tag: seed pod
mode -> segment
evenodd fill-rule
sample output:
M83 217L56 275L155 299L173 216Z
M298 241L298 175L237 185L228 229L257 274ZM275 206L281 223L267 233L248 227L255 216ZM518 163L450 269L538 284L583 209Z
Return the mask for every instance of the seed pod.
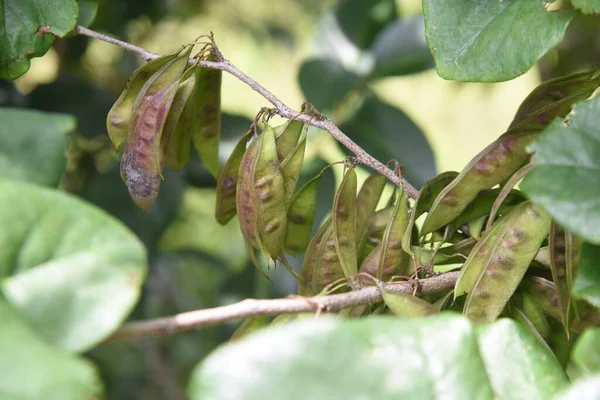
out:
M147 80L166 64L174 59L179 54L180 50L177 52L163 56L148 62L135 70L128 80L125 88L107 115L107 130L110 138L114 146L117 150L121 150L127 138L133 113L132 111L137 97Z
M489 213L489 216L486 228L487 229L492 225L496 215L498 212L502 212L501 207L505 204L509 204L513 201L509 199L511 193L516 193L513 189L516 185L529 171L533 167L533 163L530 163L520 169L509 179L500 192L495 200Z
M308 245L300 274L303 279L298 283L298 294L302 296L312 296L320 292L322 289L317 286L313 287L313 277L318 260L320 256L319 252L321 243L331 227L331 217L329 217L319 228Z
M402 240L402 246L405 252L412 255L412 246L413 242L412 229L415 225L415 222L422 214L430 209L433 202L442 190L459 174L453 171L447 171L427 181L421 190L420 190L410 215L409 225L410 229L407 230L405 235Z
M292 120L281 126L274 128L276 140L277 153L280 162L283 162L295 149L300 141L301 136L306 136L302 134L304 124L301 122L296 120Z
M221 170L217 179L216 192L216 199L215 218L221 225L225 225L236 213L236 189L240 167L246 148L247 142L254 132L249 129L239 141L233 150L229 158Z
M345 270L344 270L336 248L336 243L337 241L334 234L333 221L332 222L319 245L318 254L317 254L315 267L312 276L312 288L315 293L316 294L320 292L329 284L346 276Z
M435 231L452 221L475 199L480 191L490 188L503 181L514 173L529 157L526 147L538 133L539 129L519 132L503 135L479 153L451 183L443 189L434 202L421 230L422 235Z
M196 149L202 162L210 173L216 178L218 175L220 167L219 160L219 145L221 133L221 87L222 71L208 68L196 67L196 73L195 110L195 118L192 124L192 138ZM214 57L209 57L207 60L214 61Z
M385 303L388 307L396 316L403 317L422 317L433 314L438 312L433 305L424 300L406 293L391 291L383 287L381 291Z
M164 154L164 165L173 170L179 170L188 162L190 157L191 127L195 106L193 96L195 88L195 79L194 68L188 68L181 77L180 84L174 99L164 127L161 139L161 147Z
M130 194L135 203L145 211L154 201L158 195L161 178L160 143L161 133L169 110L177 89L178 82L174 82L164 88L149 99L142 103L143 108L139 112L138 123L134 125L133 131L128 138L127 145L121 161L121 175L128 188Z
M484 216L477 219L471 221L467 224L468 234L472 237L478 240L481 238L481 232L482 232L487 216Z
M550 250L548 246L547 246L540 248L534 259L534 261L538 263L545 268L550 269Z
M279 166L279 162L277 156L274 130L267 124L260 137L261 145L257 152L257 160L255 164L254 179L254 186L258 215L258 229L261 241L268 254L274 261L280 256L286 234L287 218L287 212L284 187L284 178Z
M544 126L551 122L555 117L565 117L571 110L574 103L587 98L600 86L600 68L595 68L588 72L578 73L553 79L542 83L522 102L508 130L510 130L520 125L525 125L536 124Z
M558 306L561 314L560 320L564 327L568 336L571 323L572 302L571 295L571 289L574 276L574 265L578 263L579 247L576 243L573 250L573 237L570 232L566 232L554 223L551 223L548 245L549 243L549 253L550 269L555 286L557 295Z
M299 141L288 155L282 162L280 167L284 178L285 204L289 205L295 191L302 167L306 145L306 134L303 130L299 140Z
M402 248L401 241L407 229L409 219L408 212L408 199L405 193L402 193L399 198L395 207L394 212L386 227L381 243L368 255L361 265L360 271L372 275L381 280L387 280L393 276L405 273L405 270L409 263L410 257Z
M347 169L341 184L336 193L334 198L333 211L333 234L335 241L335 246L340 263L346 277L351 277L357 273L357 253L356 230L356 208L357 178L355 168L351 165Z
M529 321L531 322L536 331L540 334L542 338L546 338L550 336L551 330L547 320L547 318L543 310L534 298L527 292L523 291L520 295L521 295L521 306L520 308Z
M488 255L492 260L484 266L472 289L468 294L463 313L476 323L482 323L491 321L498 317L521 281L529 265L535 256L548 233L550 218L540 209L528 201L515 207L514 212L498 234L496 241L498 245Z
M381 243L385 229L392 218L395 207L393 204L371 214L367 219L365 224L366 230L364 237L360 245L360 263L364 262L364 260L375 248L375 247Z
M367 229L366 225L368 217L374 213L386 184L387 178L377 172L373 172L364 182L357 196L356 205L356 217L357 235L358 243L363 243Z
M464 263L465 260L469 255L474 246L478 243L474 238L467 238L462 241L447 247L441 247L435 250L430 250L417 246L412 246L412 251L417 265L431 267L435 265L443 265Z
M490 210L501 195L505 200L501 201L496 211L501 214L507 211L509 208L526 200L525 196L519 190L510 190L504 194L501 189L488 189L480 192L477 196L453 222L452 220L452 225L458 227L477 219L491 214ZM492 225L489 222L485 229L487 229Z
M258 206L255 192L254 179L256 167L257 156L262 143L262 138L256 137L248 146L240 162L236 187L236 209L242 233L244 237L252 247L258 247Z
M317 187L324 170L302 186L297 192L292 199L287 214L287 225L285 239L283 247L288 254L297 255L305 251L309 243L317 206Z

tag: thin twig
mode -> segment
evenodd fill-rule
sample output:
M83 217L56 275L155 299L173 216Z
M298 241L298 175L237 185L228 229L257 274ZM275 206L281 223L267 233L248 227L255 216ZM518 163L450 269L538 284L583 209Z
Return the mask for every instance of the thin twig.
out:
M247 299L240 302L225 306L182 313L171 316L144 321L137 321L127 323L111 336L107 341L113 341L145 337L168 336L176 333L198 328L222 324L234 320L262 316L274 316L282 314L294 314L306 312L330 312L361 305L373 304L382 301L381 289L374 286L346 293L326 296L317 296L309 298L296 297L292 298L265 300ZM420 280L420 294L428 294L442 291L453 287L460 272L449 272L441 275ZM414 288L411 282L383 284L386 290L411 294Z
M385 176L395 184L402 185L408 196L415 199L418 192L410 183L398 176L390 169L370 155L341 131L335 124L325 117L315 118L306 114L301 114L286 105L268 90L253 79L241 71L227 60L223 58L220 62L190 60L190 64L195 64L205 67L225 71L242 81L276 107L278 115L290 119L295 119L328 132L339 142L354 154L361 164L368 166ZM78 25L74 30L79 34L107 42L123 48L139 55L147 61L159 58L159 54L150 52L142 48L97 32Z

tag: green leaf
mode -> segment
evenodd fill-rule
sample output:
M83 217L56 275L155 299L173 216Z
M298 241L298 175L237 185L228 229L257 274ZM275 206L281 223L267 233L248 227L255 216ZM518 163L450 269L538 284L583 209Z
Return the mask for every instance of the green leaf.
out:
M584 243L581 252L577 276L574 283L573 290L572 289L574 296L585 300L600 309L600 246Z
M14 79L24 74L29 69L30 59L44 55L53 43L55 36L63 37L75 28L78 14L78 6L75 0L57 0L53 1L37 0L3 0L0 9L0 79Z
M96 17L98 8L98 4L96 2L87 0L79 0L78 3L79 7L79 11L78 15L77 24L85 27L89 27L93 22Z
M0 108L0 162L0 178L8 178L27 181L41 185L50 186L57 186L66 163L65 154L67 143L67 134L75 129L76 121L72 116L68 115L10 108Z
M526 72L547 52L561 40L570 21L576 13L572 12L549 12L545 10L546 1L542 0L450 0L441 2L436 0L423 0L423 7L428 45L434 57L438 73L442 78L463 81L496 82L509 80Z
M321 399L371 399L404 398L435 399L544 398L520 396L521 393L551 393L567 382L564 374L551 354L513 321L499 321L489 326L478 341L477 333L467 319L451 313L444 313L420 319L403 319L380 317L348 321L326 318L295 321L285 325L266 328L239 341L222 347L207 357L193 372L188 393L192 399ZM506 350L513 347L522 351L517 354ZM530 357L532 362L520 365L525 357ZM509 376L519 376L510 382L505 381ZM499 361L488 361L492 353ZM510 384L510 389L496 386ZM488 348L481 348L483 342Z
M534 166L522 182L521 188L533 201L544 209L564 228L593 243L600 244L600 130L597 129L600 115L600 96L593 99L576 104L568 128L561 120L556 120L545 129L529 147L528 151L536 151L532 158Z
M600 373L591 377L584 379L578 381L574 384L568 389L553 398L553 400L597 400L600 393Z
M390 76L398 76L420 72L426 69L433 67L434 63L425 38L423 17L419 15L409 19L404 19L388 24L385 28L375 40L370 49L375 60L375 65L370 78L380 78Z
M122 225L100 210L64 193L10 180L0 180L0 227L0 241L3 245L0 251L0 286L7 300L36 332L48 342L72 351L85 351L110 335L122 322L132 309L138 298L145 271L145 251L139 240Z
M393 21L397 18L397 13L395 0L341 0L337 6L335 14L338 23L345 36L353 42L358 48L367 49L381 30L389 23Z
M312 59L304 62L301 67L299 73L299 83L306 99L323 113L329 113L346 95L349 92L356 87L361 78L358 75L345 69L335 61L323 59Z
M20 319L17 313L0 297L0 318L2 325L0 332L0 395L1 399L34 400L42 399L53 400L76 400L97 398L101 391L101 385L94 368L89 362L77 357L69 355L49 346L37 337L26 323Z
M600 373L600 328L590 328L585 331L576 343L572 351L571 359L574 364L587 374Z
M478 337L479 347L496 399L541 399L548 398L564 388L568 383L567 377L559 363L550 351L522 325L513 320L507 319L500 319L494 323L485 325L478 329Z
M582 13L587 14L600 13L600 0L571 0L571 3L574 7L579 9Z
M368 97L354 116L341 127L344 132L370 154L379 160L397 159L403 166L403 177L417 187L421 187L429 179L436 175L435 163L432 150L426 138L422 132L408 116L394 106L383 102L375 97Z

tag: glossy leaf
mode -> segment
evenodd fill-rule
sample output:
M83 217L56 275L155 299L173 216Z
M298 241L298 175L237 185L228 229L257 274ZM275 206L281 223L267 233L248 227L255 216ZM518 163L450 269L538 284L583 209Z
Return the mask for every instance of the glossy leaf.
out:
M0 394L3 399L34 400L40 399L57 400L74 400L98 398L101 392L101 385L94 367L87 361L81 358L67 354L43 342L20 317L17 312L0 296L0 318L2 325L0 332L0 385Z
M66 163L65 152L67 145L67 134L73 131L76 125L75 119L70 115L9 108L0 108L0 162L0 178L8 178L25 181L47 186L57 186Z
M508 319L502 319L492 324L488 324L478 329L478 338L479 348L495 394L494 398L501 399L538 399L549 398L567 386L568 380L561 366L551 352L522 326L516 322Z
M577 277L574 282L573 293L576 297L583 299L598 308L600 308L600 246L587 243L584 243L581 252Z
M528 149L536 153L532 157L534 167L523 180L521 188L534 202L546 210L558 224L584 239L600 245L600 132L597 128L600 109L600 96L591 100L578 103L574 108L574 114L570 119L568 127L558 120L549 125Z
M63 37L75 28L78 14L78 6L75 0L58 0L54 1L32 0L27 1L17 0L4 0L0 8L0 69L0 79L15 79L28 71L31 58L43 56L53 43L56 36Z
M397 18L397 14L396 5L394 0L341 0L338 4L335 10L335 15L338 23L341 29L348 38L358 47L363 49L367 49L381 30L385 28L388 24Z
M337 61L325 59L309 59L302 64L299 73L299 83L305 98L323 113L331 112L334 108L346 95L349 92L357 86L360 80L359 76L352 72L347 70L341 65Z
M372 78L377 78L391 76L400 76L420 72L434 66L433 59L429 50L424 33L424 23L422 15L419 15L412 18L397 20L387 25L375 40L370 49L375 60L375 65L371 75Z
M79 10L77 24L85 27L89 27L94 21L96 17L98 8L98 4L94 1L86 0L79 0L78 2Z
M324 318L296 321L282 326L270 327L219 349L202 362L193 372L188 392L191 399L290 399L323 398L325 393L331 399L387 398L510 399L546 398L565 386L567 381L563 371L550 353L522 328L512 321L500 321L476 332L467 320L450 313L442 314L419 319L404 319L375 317L359 320L349 320ZM507 352L507 348L519 349L519 353ZM542 396L526 397L534 393Z
M577 341L572 351L571 360L583 373L588 374L600 373L600 328L592 328L585 331Z
M546 3L542 0L523 1L519 0L470 0L466 1L454 0L442 2L434 0L423 0L423 7L428 44L435 60L438 73L442 78L463 81L494 82L510 80L526 72L547 52L561 40L570 21L575 14L568 11L547 12L545 8Z
M94 207L66 194L19 182L0 180L0 203L4 205L0 215L0 224L4 227L0 232L0 242L4 244L0 253L0 285L7 300L37 333L48 342L72 351L80 351L88 349L105 338L119 326L132 309L138 298L145 273L145 249L136 237L120 223Z

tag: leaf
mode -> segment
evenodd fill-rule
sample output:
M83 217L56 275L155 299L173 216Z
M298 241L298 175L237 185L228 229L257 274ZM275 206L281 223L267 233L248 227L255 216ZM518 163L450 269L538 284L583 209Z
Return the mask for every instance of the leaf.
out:
M397 159L403 166L403 177L417 187L421 187L426 181L436 175L435 163L432 150L425 136L412 120L400 110L389 104L383 102L375 97L368 97L355 115L340 128L353 140L374 157L379 160Z
M370 49L375 59L375 64L374 69L371 73L371 78L378 78L390 76L400 76L420 72L434 66L433 59L429 50L424 33L424 24L423 17L419 15L409 19L404 19L395 21L387 25L375 40Z
M299 83L305 98L324 114L328 113L345 97L348 92L355 88L360 80L360 77L354 73L347 70L335 61L323 59L309 59L302 64L299 73Z
M525 327L510 319L501 319L494 323L483 326L477 330L479 347L496 399L541 399L548 398L564 388L568 383L565 373L552 353L536 338L529 333Z
M597 374L586 379L579 380L569 388L563 392L559 395L553 398L553 400L597 400L598 396L598 393L600 393L600 374Z
M335 14L338 23L345 36L353 42L358 47L362 49L367 49L371 44L381 30L398 17L395 2L394 0L341 0L337 6Z
M89 27L94 21L96 17L98 8L98 4L96 2L87 0L79 0L78 3L79 8L79 12L77 21L77 25L80 25L85 27Z
M574 283L573 290L573 294L574 296L585 300L600 309L600 246L584 243L581 252L577 276Z
M587 14L600 13L600 0L571 0L571 5L580 10L582 13Z
M587 374L600 373L600 328L590 328L585 331L576 343L572 351L571 359L573 363Z
M0 297L0 319L3 325L0 334L0 396L4 399L35 400L39 399L56 400L74 400L98 398L101 391L101 385L94 368L88 361L62 352L49 346L38 338L12 308Z
M545 10L546 1L540 0L523 1L519 0L453 0L441 2L434 0L423 0L423 7L428 44L435 60L438 73L442 78L463 81L494 82L510 80L526 72L545 54L561 40L570 21L576 13L571 11L549 12Z
M103 340L119 326L132 309L138 298L145 271L145 250L141 243L120 223L114 220L101 211L69 195L24 183L0 179L0 202L3 206L0 212L0 241L3 245L0 254L0 285L7 300L36 332L48 342L71 351L84 351Z
M26 181L47 186L57 186L66 163L65 154L67 143L67 134L75 129L76 121L72 116L64 114L50 113L12 108L0 108L0 170L0 178L8 178Z
M325 318L295 321L285 325L266 328L239 341L222 347L207 357L193 372L187 395L193 399L290 399L362 399L413 398L434 399L438 398L467 399L512 398L501 396L515 394L515 398L526 398L519 393L552 393L567 382L564 374L551 354L513 321L498 321L485 329L478 340L477 333L466 319L451 313L442 314L419 319L402 319L379 317L357 320L349 320ZM513 347L522 351L518 354L506 350ZM506 383L509 387L497 388L500 383ZM529 358L531 362L522 364L524 358ZM515 378L508 383L504 379L509 377ZM488 359L493 353L497 361Z
M382 287L382 294L385 303L388 307L396 316L405 317L421 317L437 313L436 307L424 300L410 294L390 291Z
M527 149L535 152L531 160L535 165L522 182L521 189L537 204L546 210L558 224L592 243L600 244L600 132L597 128L600 109L600 96L593 99L576 104L568 128L559 119L549 125Z
M17 0L4 0L0 9L0 79L15 79L28 71L31 58L44 55L53 43L55 36L63 37L75 28L78 14L78 6L75 0L59 0L53 1L31 0L27 1Z

